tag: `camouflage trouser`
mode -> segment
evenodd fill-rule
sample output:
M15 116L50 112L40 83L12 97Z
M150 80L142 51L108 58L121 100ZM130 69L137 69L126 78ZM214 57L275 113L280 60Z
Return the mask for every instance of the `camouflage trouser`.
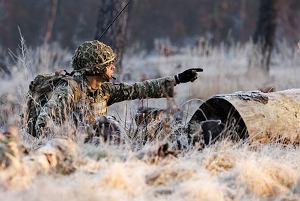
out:
M225 126L220 120L192 121L188 122L187 124L183 124L182 119L182 111L178 110L172 111L162 109L148 108L139 108L135 116L135 120L137 128L133 133L128 132L128 137L133 139L138 142L143 144L156 140L166 140L173 144L180 149L186 146L197 146L202 147L211 143L219 136L221 137ZM88 135L85 139L85 143L92 143L96 144L103 143L118 144L122 143L125 139L126 134L124 129L118 121L114 117L108 116L102 116L97 118L96 123L89 125L87 131Z
M151 141L160 137L167 139L170 142L179 149L181 149L187 146L196 146L200 148L204 147L204 146L214 142L217 139L221 137L224 132L225 125L219 120L192 121L190 121L185 124L182 122L183 114L181 110L177 109L172 111L154 108L139 108L137 113L135 117L136 123L138 127L137 132L142 132L143 142ZM165 134L167 136L162 136L161 134Z
M92 125L91 124L88 130L88 136L85 140L86 143L93 143L98 144L102 142L106 143L119 144L121 143L122 139L124 139L124 136L125 132L121 125L120 124L116 119L116 118L109 116L101 116L96 119L96 123Z
M110 116L101 116L97 118L95 123L83 124L84 130L87 134L87 136L85 139L85 143L92 143L97 144L101 143L120 144L124 140L125 134L125 130L118 121L114 117ZM153 139L157 133L161 130L163 122L162 116L164 111L159 109L153 108L147 108L142 110L138 110L135 116L135 121L138 129L128 131L129 133L128 137L139 141L140 139L144 143L149 140Z
M135 120L137 127L134 137L139 140L144 144L155 140L159 141L163 139L167 139L173 132L180 123L181 125L182 118L182 114L180 110L176 108L177 109L162 109L147 107L141 107L143 108L138 108L137 112L135 116Z

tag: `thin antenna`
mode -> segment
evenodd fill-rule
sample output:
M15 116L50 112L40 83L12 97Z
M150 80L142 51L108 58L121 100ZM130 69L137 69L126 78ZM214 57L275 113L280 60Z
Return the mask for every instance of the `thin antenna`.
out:
M122 13L128 6L131 0L128 0L128 1L121 11L120 12L119 11L117 15L113 20L106 28L102 33L100 37L99 36L99 41L103 36L109 29L114 23Z

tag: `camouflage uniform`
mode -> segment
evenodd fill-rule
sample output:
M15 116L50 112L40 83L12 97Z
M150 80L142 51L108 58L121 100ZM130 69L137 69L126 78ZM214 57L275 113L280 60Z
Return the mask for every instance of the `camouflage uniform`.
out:
M57 124L62 124L69 116L78 123L78 122L86 124L96 124L96 118L107 114L107 107L115 103L127 100L150 98L154 98L173 97L173 90L176 83L174 77L167 77L139 82L132 84L122 83L118 84L114 84L105 78L104 70L106 66L115 61L116 57L110 47L98 41L91 41L83 44L77 49L73 58L73 66L75 74L69 79L56 87L52 93L51 97L45 105L41 109L35 125L38 135L42 135L42 130L50 126L49 123L52 119ZM106 80L99 84L97 89L92 89L89 85L85 75L95 75L104 76L103 80Z

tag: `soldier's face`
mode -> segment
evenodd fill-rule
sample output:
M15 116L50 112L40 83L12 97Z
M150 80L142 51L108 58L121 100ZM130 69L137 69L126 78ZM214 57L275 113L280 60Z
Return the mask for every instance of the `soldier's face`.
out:
M116 68L114 64L110 64L106 69L106 75L110 78L108 79L112 79L114 73Z

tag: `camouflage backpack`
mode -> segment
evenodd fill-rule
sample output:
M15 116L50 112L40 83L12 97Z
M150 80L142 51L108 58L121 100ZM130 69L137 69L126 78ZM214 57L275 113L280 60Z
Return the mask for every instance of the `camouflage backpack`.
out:
M25 123L27 128L27 132L32 135L36 137L37 135L35 128L36 121L41 109L47 102L51 97L52 93L56 87L64 83L67 83L75 87L80 87L79 80L77 80L64 70L65 73L59 72L54 73L56 74L47 74L37 75L34 79L29 86L29 90L27 94L27 105L24 117L25 117Z

